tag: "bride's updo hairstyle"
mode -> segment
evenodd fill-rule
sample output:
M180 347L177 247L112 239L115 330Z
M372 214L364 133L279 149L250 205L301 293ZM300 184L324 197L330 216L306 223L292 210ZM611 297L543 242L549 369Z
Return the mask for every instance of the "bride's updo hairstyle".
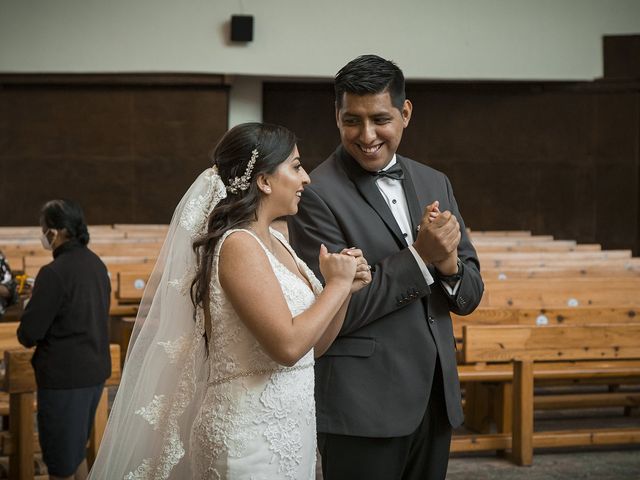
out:
M256 179L261 174L271 174L291 155L296 143L296 136L285 127L262 123L245 123L232 128L223 136L213 152L213 165L217 167L220 176L227 189L227 197L221 200L212 211L208 218L207 233L192 243L196 253L198 266L195 278L191 287L191 295L194 305L204 308L206 317L210 314L207 310L214 252L216 244L227 230L245 227L248 223L257 220L257 211L261 198L261 192L258 187ZM231 185L236 177L248 183L243 187L235 188ZM255 158L254 166L248 169L248 164Z

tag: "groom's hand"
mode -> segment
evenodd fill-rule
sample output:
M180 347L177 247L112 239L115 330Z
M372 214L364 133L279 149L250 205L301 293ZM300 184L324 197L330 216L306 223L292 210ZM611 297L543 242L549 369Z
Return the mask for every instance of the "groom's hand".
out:
M434 219L433 212L438 209L438 204L435 202L425 208L425 209L416 240L413 245L417 252L427 264L441 264L456 254L458 245L461 237L460 228L457 218L448 210L438 214Z

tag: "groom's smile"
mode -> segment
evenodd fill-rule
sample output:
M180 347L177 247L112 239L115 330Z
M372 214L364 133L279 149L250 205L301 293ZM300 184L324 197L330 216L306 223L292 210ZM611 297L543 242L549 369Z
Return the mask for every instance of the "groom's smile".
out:
M401 110L393 106L389 92L360 95L349 93L344 93L341 107L336 110L336 120L340 132L342 144L346 150L358 163L365 170L374 172L383 169L389 162L395 153L400 143L403 131L409 123L411 112L411 103L406 99Z

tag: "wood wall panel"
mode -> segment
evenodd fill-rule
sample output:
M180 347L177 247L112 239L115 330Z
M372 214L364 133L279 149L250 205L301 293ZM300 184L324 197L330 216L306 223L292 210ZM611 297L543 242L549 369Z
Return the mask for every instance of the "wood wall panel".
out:
M220 76L108 75L0 75L0 205L0 225L30 225L37 221L40 206L48 199L63 197L76 199L83 205L88 221L95 224L122 223L167 223L180 197L198 174L210 164L209 155L218 140L227 129L228 107L228 90Z

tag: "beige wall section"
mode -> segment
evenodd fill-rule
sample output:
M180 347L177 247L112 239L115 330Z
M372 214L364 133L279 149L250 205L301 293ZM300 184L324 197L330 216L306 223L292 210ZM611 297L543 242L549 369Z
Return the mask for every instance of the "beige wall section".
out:
M238 76L229 76L230 87L229 106L229 128L242 123L249 122L262 121L262 80L256 77Z
M375 52L399 62L409 78L486 79L590 79L601 76L601 37L605 34L639 33L640 29L640 0L397 0L226 0L0 0L0 72L202 72L260 76L329 77L348 60L361 53ZM227 21L232 13L247 13L255 16L254 42L247 45L229 45Z

